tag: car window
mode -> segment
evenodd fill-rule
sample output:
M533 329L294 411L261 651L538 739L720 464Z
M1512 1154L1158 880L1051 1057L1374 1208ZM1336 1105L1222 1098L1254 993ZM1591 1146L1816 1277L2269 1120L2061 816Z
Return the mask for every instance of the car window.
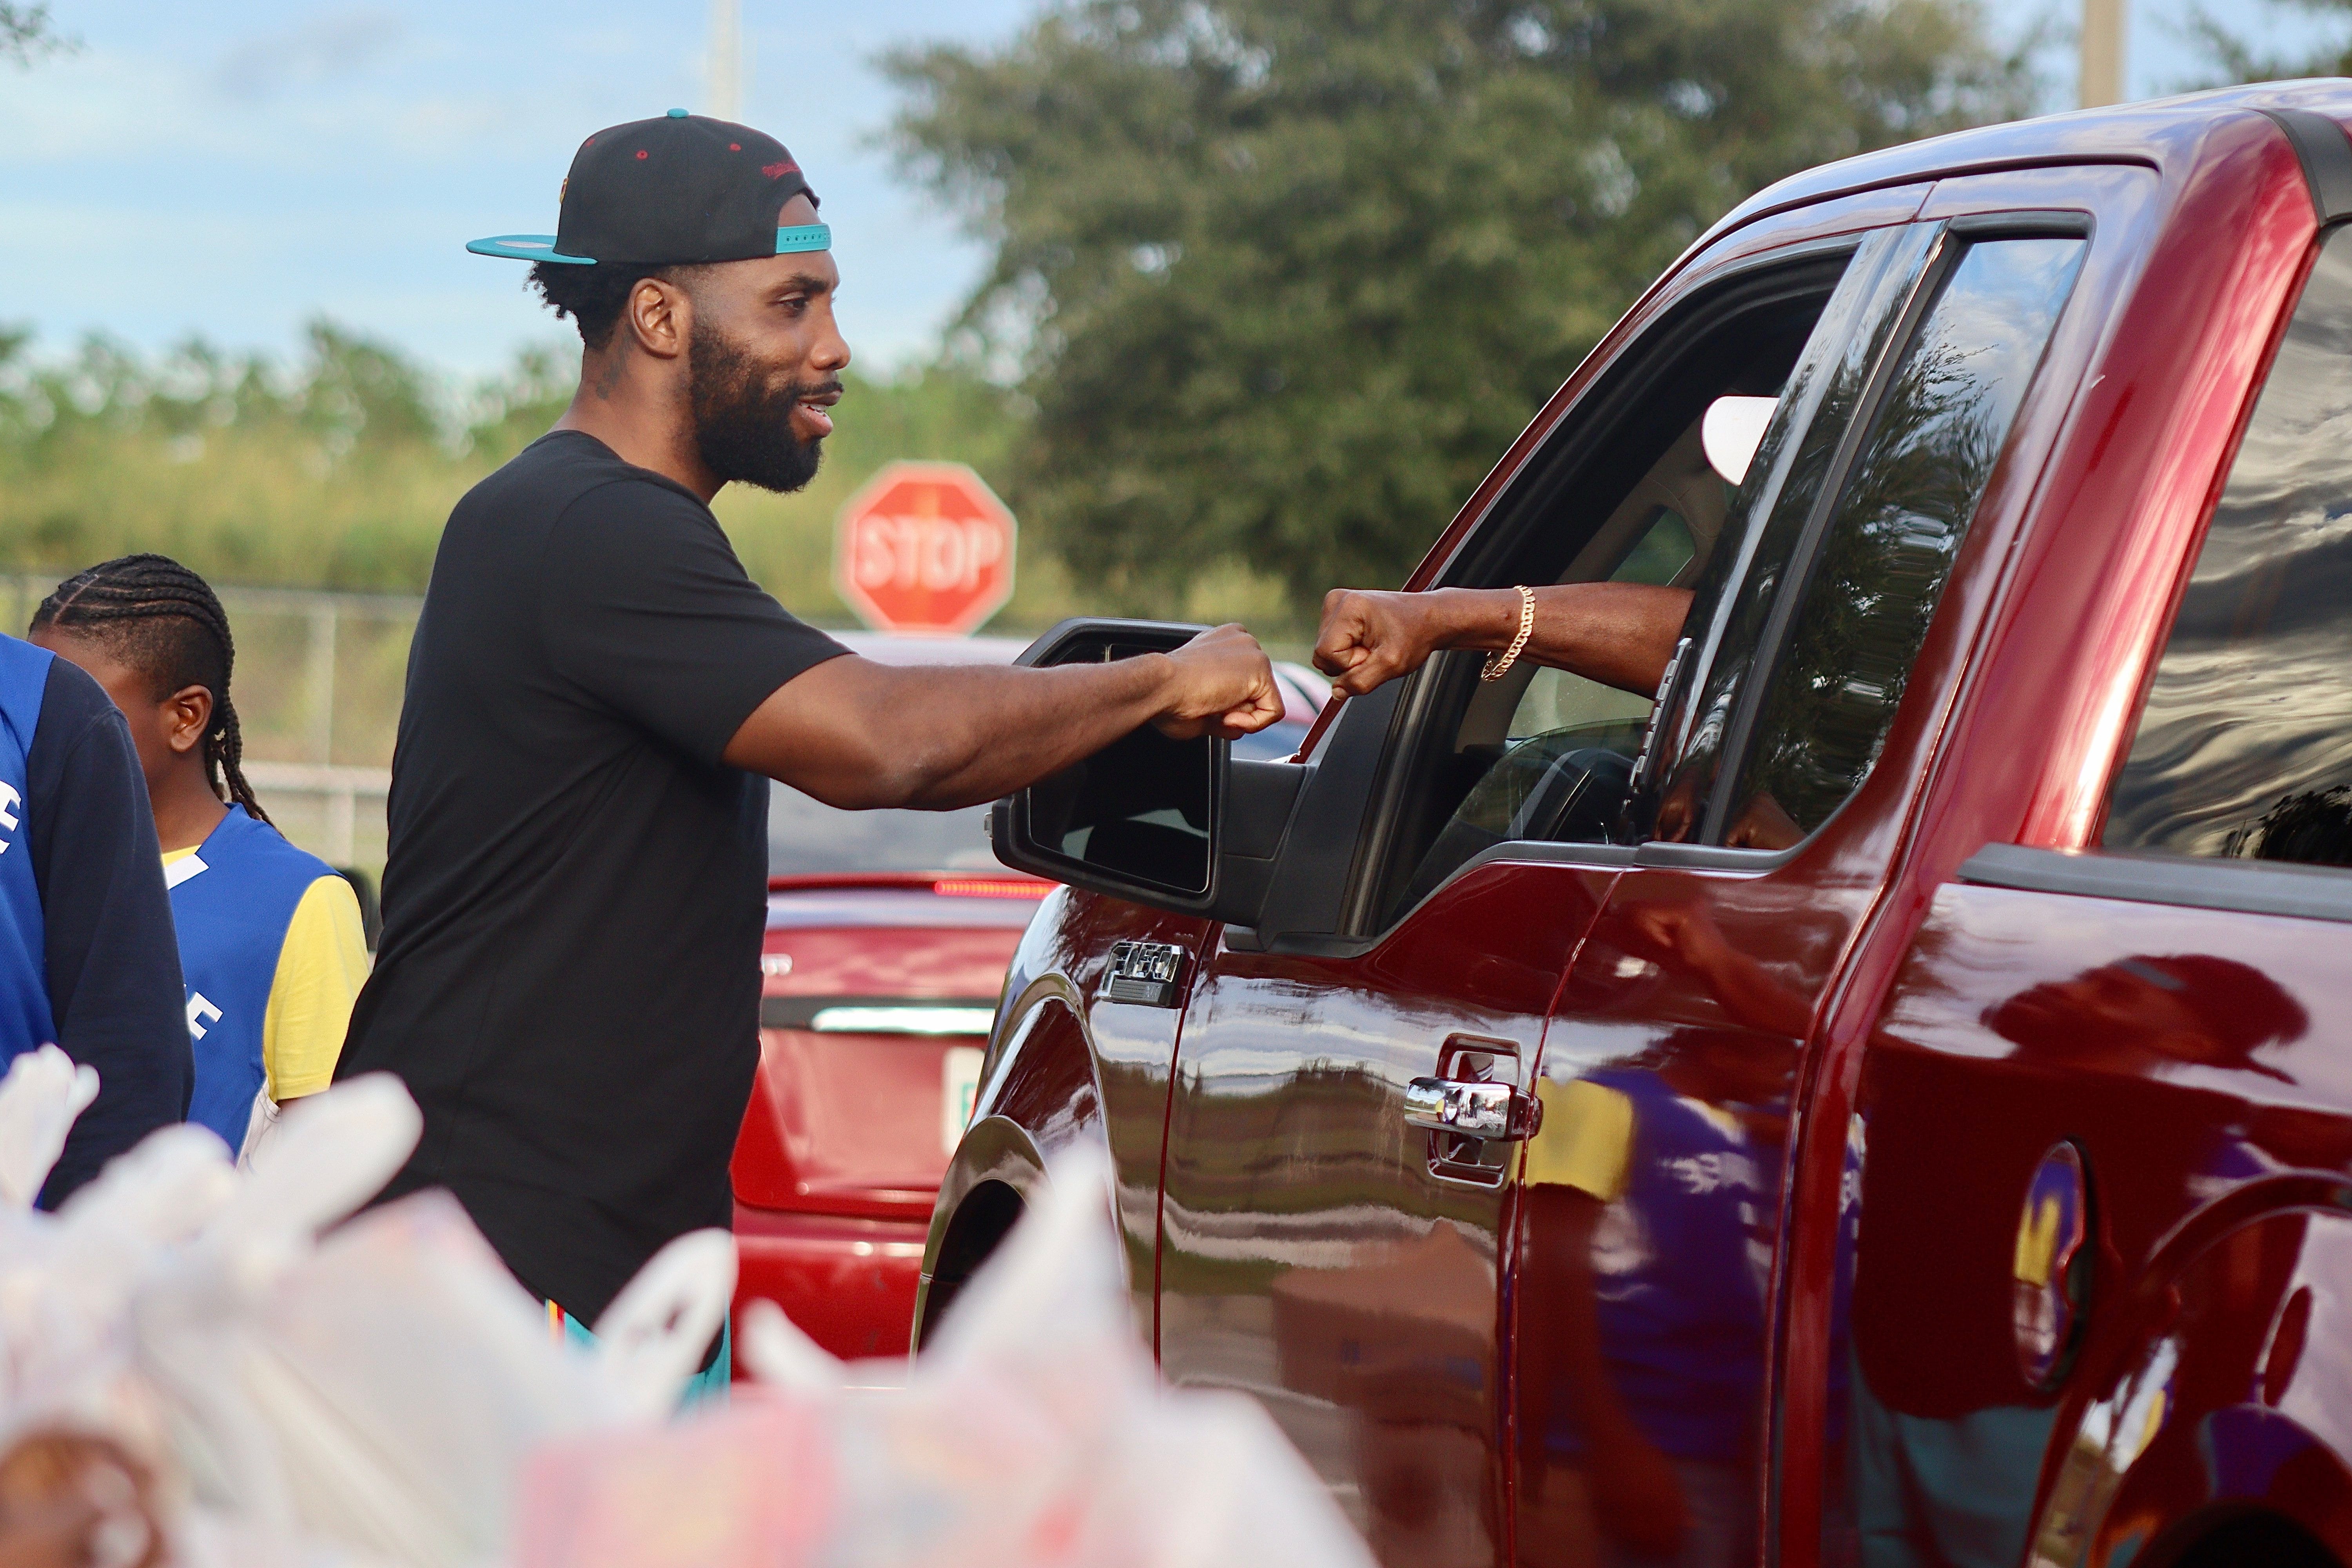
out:
M1632 837L1684 841L1700 837L1730 726L1780 588L1869 384L1872 372L1885 355L1931 253L1936 232L1925 225L1876 235L1855 258L1781 398L1741 486L1733 526L1738 548L1719 550L1697 580L1682 655L1667 683L1688 682L1686 689L1667 689L1647 745L1632 811Z
M1652 705L1649 697L1622 691L1564 670L1534 668L1512 713L1507 733L1511 745L1548 736L1591 736L1595 743L1615 744L1631 754ZM1654 505L1650 508L1639 539L1623 562L1609 574L1609 580L1661 585L1675 584L1697 563L1698 544L1689 521L1673 507ZM1728 489L1710 475L1707 481L1718 489ZM1631 747L1624 746L1630 731Z
M1603 841L1612 828L1651 703L1647 700L1564 671L1528 666L1523 673L1524 685L1499 744L1464 749L1465 760L1483 763L1478 776L1429 847L1403 895L1405 904L1417 901L1455 868L1483 850L1506 841ZM1608 581L1670 582L1695 559L1692 530L1679 511L1651 506L1641 536Z
M1739 548L1742 494L1710 466L1703 437L1706 413L1723 395L1761 396L1792 408L1798 400L1782 396L1853 329L1854 279L1875 277L1898 230L1866 237L1832 269L1816 255L1791 267L1790 283L1686 343L1680 362L1654 367L1644 402L1617 416L1610 456L1570 478L1532 479L1559 498L1537 512L1516 559L1496 563L1507 580L1528 582L1624 581L1692 587ZM1528 661L1492 684L1477 680L1475 660L1454 670L1457 708L1427 775L1428 828L1399 845L1406 859L1383 904L1392 919L1481 852L1507 841L1603 842L1616 836L1633 765L1648 725L1654 693L1623 691ZM1749 486L1769 458L1748 464ZM1616 463L1622 478L1595 481Z
M1775 849L1790 846L1824 823L1863 782L1883 747L1949 573L2075 275L2084 248L2080 238L2035 237L1985 241L1969 246L1952 266L1881 402L1868 437L1846 476L1818 549L1799 556L1806 583L1790 611L1786 638L1766 638L1778 651L1758 706L1738 780L1707 837L1734 847Z
M924 873L1001 868L986 833L988 805L946 812L896 809L845 810L830 806L778 782L772 788L768 825L770 874L779 876L895 872Z
M2112 793L2103 842L2110 848L2329 865L2352 865L2352 229L2339 228L2326 238L2267 378L2189 579L2126 763Z

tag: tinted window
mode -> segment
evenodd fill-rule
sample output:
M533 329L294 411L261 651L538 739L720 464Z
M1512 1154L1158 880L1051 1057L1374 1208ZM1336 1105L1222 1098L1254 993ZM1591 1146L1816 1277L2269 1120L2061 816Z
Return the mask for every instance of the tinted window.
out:
M1822 316L1739 489L1726 537L1695 585L1695 601L1685 628L1692 644L1686 665L1706 670L1702 685L1659 714L1662 735L1652 742L1674 763L1663 771L1664 787L1637 800L1636 812L1655 821L1646 832L1676 841L1698 837L1731 719L1783 577L1867 386L1871 368L1882 358L1935 236L1923 226L1887 231L1866 242Z
M2338 865L2352 864L2352 231L2338 229L2327 238L2263 389L2197 562L2128 759L2112 797L2105 841L2111 847Z
M1731 845L1775 849L1793 843L1826 821L1864 780L1883 747L1955 559L2079 266L2084 242L2070 238L2021 238L1977 244L1961 255L1905 355L1839 497L1819 549L1808 553L1808 581L1758 710L1751 745L1719 837Z
M1463 862L1499 843L1522 840L1602 842L1616 819L1649 704L1648 700L1561 669L1536 669L1510 716L1507 738L1438 835L1404 889L1400 909L1418 901ZM1646 521L1644 531L1609 581L1669 584L1694 558L1694 542L1687 521L1670 509L1656 508Z

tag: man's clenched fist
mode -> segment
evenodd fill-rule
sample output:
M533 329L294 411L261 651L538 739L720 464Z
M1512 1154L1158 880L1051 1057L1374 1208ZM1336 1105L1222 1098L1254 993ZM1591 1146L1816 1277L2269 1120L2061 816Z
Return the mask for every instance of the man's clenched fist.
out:
M1444 601L1441 595L1343 589L1328 593L1313 660L1317 668L1333 679L1335 689L1350 696L1365 695L1390 680L1416 670L1439 646L1449 629L1442 612Z
M1204 632L1166 656L1174 668L1164 708L1153 722L1164 733L1180 741L1209 732L1228 740L1264 730L1283 718L1286 704L1266 654L1253 636L1234 623Z

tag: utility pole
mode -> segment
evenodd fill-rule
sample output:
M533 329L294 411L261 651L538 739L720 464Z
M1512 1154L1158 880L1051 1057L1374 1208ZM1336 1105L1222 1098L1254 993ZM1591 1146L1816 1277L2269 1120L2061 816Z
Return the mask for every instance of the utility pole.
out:
M2079 89L2080 106L2087 109L2121 102L2125 96L2125 59L2127 33L2127 0L2083 0Z
M740 0L712 0L709 48L709 113L717 119L739 121L741 111Z

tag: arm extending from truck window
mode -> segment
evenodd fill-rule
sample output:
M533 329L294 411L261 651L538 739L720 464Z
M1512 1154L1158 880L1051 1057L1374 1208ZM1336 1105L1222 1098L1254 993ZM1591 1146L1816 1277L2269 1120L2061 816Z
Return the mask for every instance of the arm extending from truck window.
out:
M1517 590L1448 589L1412 593L1336 589L1327 595L1314 661L1341 692L1360 696L1420 668L1433 653L1446 649L1503 651L1517 636L1522 605ZM1693 599L1689 589L1602 581L1536 586L1533 628L1521 658L1646 697L1655 692Z

